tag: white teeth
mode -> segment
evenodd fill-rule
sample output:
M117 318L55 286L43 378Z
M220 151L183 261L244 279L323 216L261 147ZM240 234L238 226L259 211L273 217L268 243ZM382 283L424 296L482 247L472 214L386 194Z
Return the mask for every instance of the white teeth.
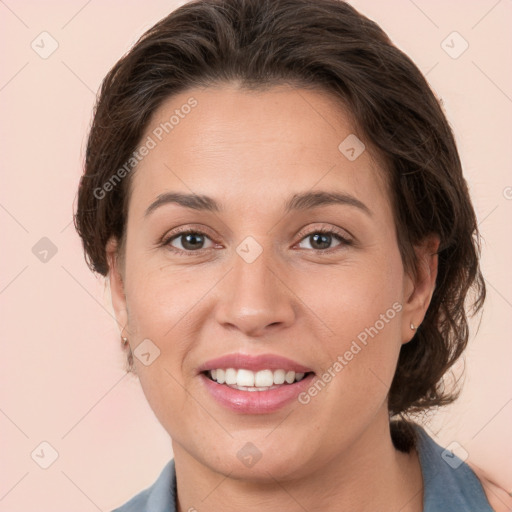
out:
M216 379L219 384L224 384L225 380L225 371L222 369L217 369L216 372ZM213 374L212 377L213 379Z
M292 371L286 371L282 369L273 370L267 369L255 372L245 369L239 369L230 368L226 369L212 369L209 373L211 379L221 384L225 384L234 388L246 391L263 391L275 386L281 385L285 383L290 384L297 382L303 379L306 374Z
M294 382L295 378L295 372L293 371L288 371L287 373L286 371L285 379L288 384L290 384Z
M286 374L285 370L275 370L273 374L273 378L274 384L275 384L279 385L284 383L285 381L285 374Z
M228 385L232 385L237 384L237 372L236 370L232 368L228 368L225 372L225 383Z
M239 369L237 374L236 383L237 386L249 387L253 387L255 384L255 377L254 372L244 369ZM235 371L237 370L232 370Z
M273 385L273 372L270 370L261 370L256 373L254 382L256 387L269 387Z

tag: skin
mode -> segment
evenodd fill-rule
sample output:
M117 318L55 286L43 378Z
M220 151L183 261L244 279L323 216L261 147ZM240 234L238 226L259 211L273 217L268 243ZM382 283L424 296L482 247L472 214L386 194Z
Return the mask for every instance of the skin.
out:
M422 479L416 451L406 454L394 450L389 433L387 398L401 345L413 339L410 323L421 324L431 299L437 271L437 237L431 236L415 249L421 265L415 278L405 271L398 248L393 215L382 169L367 150L351 162L337 148L350 133L364 141L339 103L324 92L277 86L264 92L242 92L232 83L214 88L192 89L167 100L153 116L143 140L193 96L199 103L138 165L131 186L124 257L119 260L119 246L113 238L107 245L113 306L133 351L143 339L149 339L160 349L160 356L146 367L135 356L136 371L150 406L171 437L177 473L179 510L281 510L421 511ZM196 371L208 359L235 352L250 354L272 353L284 356L313 369L319 376L344 354L358 334L374 324L396 302L402 309L306 406L295 401L275 413L242 416L212 401ZM294 193L321 190L349 194L368 206L371 214L351 205L332 204L284 214L284 203ZM165 204L146 216L145 211L160 194L171 191L209 195L223 205L217 213L189 209L176 204ZM187 256L172 252L168 245L183 251L186 241L178 236L166 246L158 242L182 225L206 234L203 249ZM328 249L319 249L310 236L323 226L352 240L348 245L333 237ZM235 249L249 235L263 248L259 258L248 264ZM236 453L248 442L252 442L263 456L252 468L242 465Z
M508 492L504 487L497 483L493 477L486 472L486 471L470 461L466 461L479 479L483 487L490 505L495 512L510 512L512 509L512 492Z

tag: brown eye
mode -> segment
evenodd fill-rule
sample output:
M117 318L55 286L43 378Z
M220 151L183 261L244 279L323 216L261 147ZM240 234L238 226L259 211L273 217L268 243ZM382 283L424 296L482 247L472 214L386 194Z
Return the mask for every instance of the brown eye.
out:
M208 241L212 241L203 233L192 231L182 233L173 236L166 241L166 245L170 245L172 248L183 251L195 251L206 248L204 244Z
M332 231L326 231L318 230L309 234L302 239L299 245L301 248L310 249L318 251L325 251L329 249L333 249L336 247L344 245L350 245L350 241L338 234ZM306 247L300 246L305 241L309 241L311 247ZM337 242L336 245L332 246L333 242Z

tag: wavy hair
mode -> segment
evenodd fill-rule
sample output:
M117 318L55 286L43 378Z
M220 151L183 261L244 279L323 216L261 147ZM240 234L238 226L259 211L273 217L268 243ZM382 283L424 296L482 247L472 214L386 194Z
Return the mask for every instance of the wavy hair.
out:
M87 263L93 271L107 276L106 242L112 235L122 242L124 237L130 191L131 174L101 199L94 191L104 186L130 157L140 142L152 114L168 97L194 87L205 87L233 82L248 90L260 90L284 83L326 92L334 96L350 113L369 146L384 164L394 216L400 253L406 270L414 274L417 270L414 246L433 233L439 235L438 272L434 293L424 320L411 341L402 346L388 401L390 416L415 412L450 403L456 396L456 391L443 389L443 376L460 356L468 342L468 314L478 312L485 298L485 285L479 266L480 242L475 213L472 206L453 134L439 102L416 65L394 45L378 25L341 0L195 0L181 6L148 30L108 73L102 84L86 149L85 170L79 186L75 226L82 240Z

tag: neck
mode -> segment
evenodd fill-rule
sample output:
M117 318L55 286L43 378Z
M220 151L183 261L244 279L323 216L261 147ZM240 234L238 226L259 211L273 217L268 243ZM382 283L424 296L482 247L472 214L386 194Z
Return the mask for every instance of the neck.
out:
M324 512L347 510L352 512L385 511L417 512L422 510L423 486L420 464L417 454L414 450L407 454L398 451L393 447L386 413L385 420L370 426L348 449L344 450L310 473L304 471L305 476L281 482L269 475L268 481L262 483L234 478L214 471L195 459L179 443L173 443L177 480L178 512L199 511L203 509L231 512L242 510L252 512L264 509L268 512L281 511L299 512L320 510Z

